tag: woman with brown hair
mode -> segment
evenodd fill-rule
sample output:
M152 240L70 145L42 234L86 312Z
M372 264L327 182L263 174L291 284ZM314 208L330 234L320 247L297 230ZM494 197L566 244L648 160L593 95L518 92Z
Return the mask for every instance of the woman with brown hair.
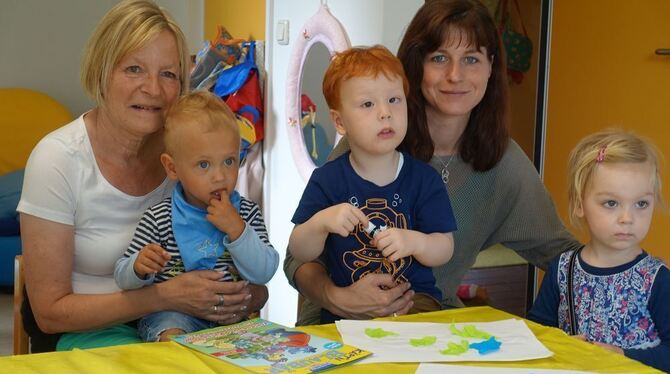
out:
M464 306L455 293L462 278L474 263L479 252L498 242L514 250L532 264L544 268L557 253L580 246L565 229L546 190L532 164L520 148L510 137L508 129L508 92L506 76L505 56L495 24L486 7L476 0L431 0L422 6L410 23L398 51L410 84L410 92L407 97L409 124L407 134L400 148L417 158L430 163L441 175L450 197L458 228L454 233L455 247L451 262L433 269L438 285L444 294L443 307ZM335 287L323 262L300 263L288 255L284 267L288 279L306 298L298 324L318 323L318 309L322 307L347 318L362 319L407 313L412 304L413 292L408 284L396 285L388 274L368 275L346 288ZM346 144L338 147L341 152Z

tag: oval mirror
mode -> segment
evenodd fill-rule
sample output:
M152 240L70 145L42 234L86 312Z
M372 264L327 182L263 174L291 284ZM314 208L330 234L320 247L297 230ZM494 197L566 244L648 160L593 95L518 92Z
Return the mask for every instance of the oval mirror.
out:
M322 4L317 13L308 20L300 31L291 55L287 80L286 108L289 140L293 157L300 174L306 182L315 168L325 163L330 152L339 139L329 119L329 111L321 90L323 76L332 56L336 53L350 48L349 38L340 23L330 12L326 5Z

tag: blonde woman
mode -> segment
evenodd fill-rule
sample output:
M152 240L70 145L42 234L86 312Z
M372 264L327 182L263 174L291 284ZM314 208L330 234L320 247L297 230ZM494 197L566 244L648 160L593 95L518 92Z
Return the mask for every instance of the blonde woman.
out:
M114 263L125 251L143 212L172 193L175 184L167 178L160 162L165 111L188 87L189 57L183 34L172 18L151 1L133 0L120 2L103 17L90 39L82 60L81 77L84 88L98 105L70 123L46 136L34 149L27 164L22 195L19 206L27 291L37 325L33 327L31 335L39 334L35 327L49 334L61 333L57 348L63 350L139 342L135 328L124 324L149 313L170 309L226 324L239 321L251 311L260 309L267 299L266 287L247 285L243 282L218 282L224 274L213 271L197 271L184 274L162 283L136 290L122 292L113 280ZM50 348L33 346L33 352ZM225 307L219 302L225 294Z

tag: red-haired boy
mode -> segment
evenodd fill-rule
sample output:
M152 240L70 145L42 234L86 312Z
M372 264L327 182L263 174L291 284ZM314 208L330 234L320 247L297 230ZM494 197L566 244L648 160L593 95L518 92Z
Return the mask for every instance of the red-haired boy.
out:
M347 138L351 150L313 171L292 221L295 225L289 240L289 249L295 258L305 262L315 260L325 249L327 265L334 283L340 287L346 287L369 273L390 273L397 283L410 282L415 294L410 314L441 309L441 291L436 286L431 267L444 264L452 257L454 244L452 233L456 226L449 199L441 178L432 167L396 150L407 132L407 112L406 97L409 87L401 62L381 45L367 48L353 48L336 55L325 74L323 84L324 95L330 108L330 116L339 134ZM323 308L321 315L322 324L341 318Z

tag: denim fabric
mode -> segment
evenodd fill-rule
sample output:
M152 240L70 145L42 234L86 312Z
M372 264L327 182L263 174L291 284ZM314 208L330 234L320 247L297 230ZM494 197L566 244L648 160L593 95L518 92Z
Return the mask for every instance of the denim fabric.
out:
M218 326L217 323L204 320L183 313L172 311L164 311L150 314L142 318L138 324L138 329L139 335L144 341L151 342L158 341L161 333L166 330L175 328L180 329L188 333Z

